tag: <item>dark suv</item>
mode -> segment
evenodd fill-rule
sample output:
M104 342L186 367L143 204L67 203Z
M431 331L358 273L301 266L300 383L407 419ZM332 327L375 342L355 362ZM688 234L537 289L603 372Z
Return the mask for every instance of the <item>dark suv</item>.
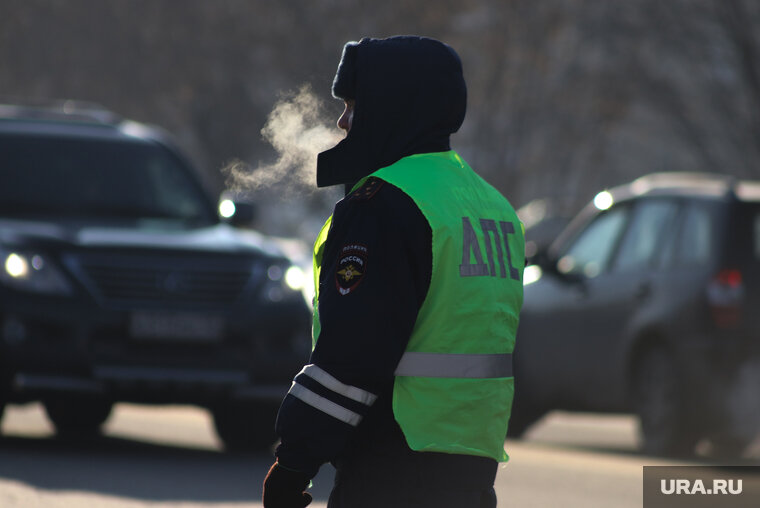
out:
M218 433L228 448L259 448L274 442L273 423L278 403L308 356L310 312L300 289L299 270L271 239L219 219L217 205L188 161L162 132L97 109L85 109L69 104L59 110L0 105L0 367L0 405L41 400L58 433L94 433L107 418L115 401L194 404L211 409Z
M644 451L659 454L691 453L702 439L717 453L738 455L757 435L760 428L760 290L760 182L739 181L718 175L663 173L640 178L630 184L600 193L568 226L542 257L525 271L525 295L515 354L516 396L511 435L518 435L547 411L555 409L598 412L635 412L640 418Z

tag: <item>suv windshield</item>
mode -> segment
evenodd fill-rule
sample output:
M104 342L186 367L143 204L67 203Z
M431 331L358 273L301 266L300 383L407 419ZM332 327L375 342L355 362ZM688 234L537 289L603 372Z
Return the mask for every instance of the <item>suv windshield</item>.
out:
M52 215L67 218L175 219L197 223L210 223L216 220L201 190L178 160L163 146L138 140L111 140L91 138L70 138L4 134L0 138L0 162L3 184L0 188L0 213L6 216L25 216Z

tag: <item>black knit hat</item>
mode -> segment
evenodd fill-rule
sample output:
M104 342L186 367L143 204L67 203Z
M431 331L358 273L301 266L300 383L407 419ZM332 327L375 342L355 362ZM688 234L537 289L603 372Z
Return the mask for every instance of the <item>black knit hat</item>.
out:
M317 185L321 187L343 184L350 188L354 183L378 169L392 164L401 158L414 154L450 151L450 134L458 130L464 119L466 108L466 87L460 58L452 48L444 43L427 37L403 35L382 39L366 38L345 44L332 87L332 93L336 98L356 101L351 126L346 135L337 145L319 154L317 162Z
M335 98L344 99L356 99L356 58L358 42L353 41L348 43L344 46L342 56L332 86L332 93Z

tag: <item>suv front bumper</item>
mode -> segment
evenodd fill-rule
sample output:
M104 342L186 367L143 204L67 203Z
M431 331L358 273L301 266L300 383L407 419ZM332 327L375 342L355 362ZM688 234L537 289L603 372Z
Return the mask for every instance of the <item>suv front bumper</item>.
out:
M65 394L91 394L119 401L169 403L213 404L220 399L280 400L289 388L292 378L307 360L310 346L308 309L301 298L268 307L259 305L254 312L245 312L240 308L223 313L208 314L215 323L224 323L219 330L184 335L163 330L161 323L148 331L134 329L134 317L143 310L107 310L72 301L15 298L3 300L0 318L0 370L8 400L21 402ZM163 315L182 316L184 311L175 311Z

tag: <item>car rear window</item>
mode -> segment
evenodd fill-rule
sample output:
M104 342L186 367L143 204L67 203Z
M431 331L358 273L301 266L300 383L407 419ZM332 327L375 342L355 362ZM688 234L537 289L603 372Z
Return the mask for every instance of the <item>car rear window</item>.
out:
M677 204L671 200L657 199L643 200L636 206L633 217L620 247L615 264L615 270L619 271L639 269L650 264L653 258L660 250L663 236L670 226L678 210Z
M693 204L687 208L687 212L685 217L681 234L681 240L678 258L681 262L690 263L703 263L708 261L712 256L714 247L715 237L713 215L709 207L704 204Z

